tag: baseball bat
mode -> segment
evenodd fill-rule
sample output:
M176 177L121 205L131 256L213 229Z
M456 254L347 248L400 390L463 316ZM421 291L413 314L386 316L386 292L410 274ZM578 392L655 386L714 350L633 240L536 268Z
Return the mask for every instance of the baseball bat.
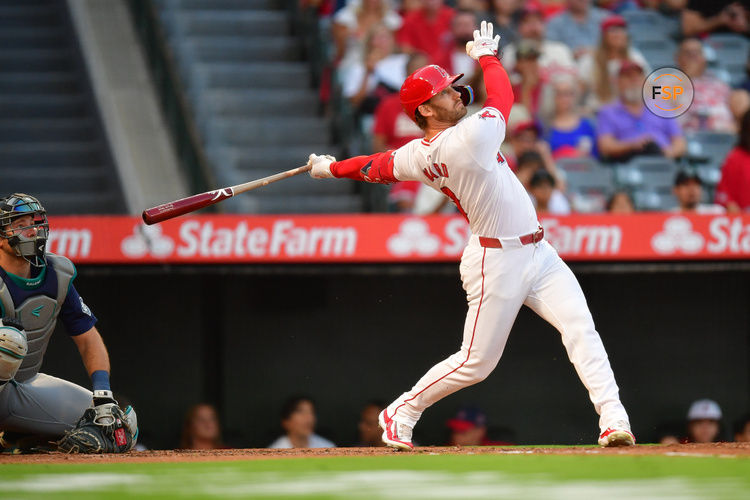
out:
M256 180L241 184L198 194L143 210L142 217L146 225L151 225L195 211L220 202L241 193L256 189L267 185L311 170L311 165L305 165Z

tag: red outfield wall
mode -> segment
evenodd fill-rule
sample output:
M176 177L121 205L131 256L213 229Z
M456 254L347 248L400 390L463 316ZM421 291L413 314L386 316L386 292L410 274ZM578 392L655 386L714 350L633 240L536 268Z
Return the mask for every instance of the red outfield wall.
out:
M48 251L65 255L80 263L135 264L158 263L264 263L445 262L458 260L470 233L467 222L459 216L416 217L400 215L368 215L212 216L180 217L155 226L145 226L139 218L122 216L55 217L50 219L51 230ZM547 238L567 261L616 261L750 259L750 215L732 216L688 216L673 214L639 214L630 216L578 215L542 218Z

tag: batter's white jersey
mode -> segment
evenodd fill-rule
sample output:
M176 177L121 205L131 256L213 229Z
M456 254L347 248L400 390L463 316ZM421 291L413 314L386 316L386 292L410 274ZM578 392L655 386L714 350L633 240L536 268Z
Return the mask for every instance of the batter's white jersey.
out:
M486 237L505 238L522 236L537 231L539 225L531 199L499 150L505 136L506 124L502 115L496 108L486 107L457 124L441 132L431 140L416 139L395 151L393 174L399 181L412 180L420 181L451 198L468 220L473 234Z

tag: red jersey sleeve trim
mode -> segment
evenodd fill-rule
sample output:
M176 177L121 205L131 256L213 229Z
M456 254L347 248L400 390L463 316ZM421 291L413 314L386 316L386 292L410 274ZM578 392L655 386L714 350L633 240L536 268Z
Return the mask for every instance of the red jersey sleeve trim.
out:
M375 183L390 184L398 181L394 175L394 164L395 150L388 151L367 156L359 156L344 160L332 163L330 169L333 175L338 178L346 178Z
M482 56L479 61L484 73L484 80L488 96L485 107L491 107L496 109L500 112L507 123L510 111L514 101L514 97L512 87L507 73L497 58L493 56Z

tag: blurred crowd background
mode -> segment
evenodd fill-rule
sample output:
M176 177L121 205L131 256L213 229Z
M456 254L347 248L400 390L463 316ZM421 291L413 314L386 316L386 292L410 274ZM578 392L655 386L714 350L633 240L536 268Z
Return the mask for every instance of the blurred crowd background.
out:
M271 448L327 448L339 446L374 447L385 446L380 439L382 432L378 425L378 415L386 406L382 401L372 400L361 409L358 422L351 422L347 433L351 436L350 441L336 444L315 432L319 426L325 434L325 423L318 425L316 414L315 402L308 396L294 396L286 401L279 415L279 436L266 447ZM683 418L659 424L649 436L639 436L643 441L667 445L690 443L735 442L750 442L750 413L740 416L731 421L725 418L718 403L710 399L699 399L690 404ZM499 446L523 444L517 442L514 430L503 423L501 415L497 415L491 420L479 406L471 405L460 407L455 415L444 423L444 441L418 444L440 446ZM222 449L236 447L247 447L240 440L224 439L217 410L212 405L203 403L193 406L186 412L179 449ZM145 450L148 443L139 443Z
M736 212L749 209L747 174L736 175L750 161L748 111L750 107L750 45L747 8L738 2L550 0L403 0L311 0L304 5L316 9L321 37L321 98L338 123L345 154L361 154L397 148L420 135L420 129L399 110L397 92L405 76L426 63L439 64L452 73L461 73L477 92L477 110L485 97L480 67L465 54L464 47L481 20L492 22L501 36L502 61L514 85L515 100L503 150L542 213L603 212L627 213L636 210L673 210L706 213ZM641 94L644 79L652 70L667 66L681 68L693 82L696 94L691 108L676 120L661 119L646 111ZM379 209L426 214L453 210L443 197L414 182L394 185Z

